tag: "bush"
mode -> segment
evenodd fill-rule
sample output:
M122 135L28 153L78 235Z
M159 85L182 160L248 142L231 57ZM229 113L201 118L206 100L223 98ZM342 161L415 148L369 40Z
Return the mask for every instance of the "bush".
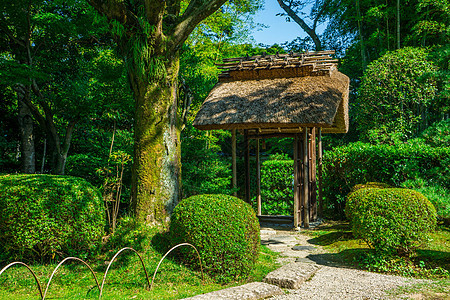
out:
M86 258L101 240L105 224L104 208L99 192L83 179L68 176L34 175L2 175L0 179L0 238L2 242L0 246L5 259L36 259L47 260L55 256L78 255Z
M174 245L185 242L190 243L197 248L201 256L204 270L217 280L224 283L246 277L254 266L257 260L260 246L259 223L251 206L236 197L225 195L196 195L181 201L174 210L170 225L170 231L171 239ZM193 249L183 248L184 255L182 256L184 261L198 267L198 259Z
M354 186L351 190L349 195L354 192L361 189L370 188L383 189L390 188L392 187L388 184L383 183L379 182L368 182L364 184L358 184Z
M219 139L215 136L222 134L226 136L227 133L220 131L215 132L214 135L209 135L205 132L196 129L189 124L182 133L182 172L183 176L182 181L183 196L188 197L200 194L232 194L233 190L231 186L232 174L231 162L218 154L221 150L217 143Z
M448 120L443 120L439 122L434 123L433 125L429 127L421 133L421 137L425 140L425 143L435 147L450 147L450 119L446 119Z
M356 184L363 182L379 181L394 186L401 186L405 181L420 178L446 189L450 189L450 148L438 148L418 143L413 144L403 143L395 146L383 145L372 145L365 143L357 142L325 152L323 164L324 171L323 180L324 209L327 217L339 219L344 218L345 197Z
M355 102L355 120L362 138L377 140L381 142L410 139L424 124L422 117L423 112L426 108L431 107L437 91L435 79L425 74L436 72L437 68L428 58L427 49L406 47L387 53L371 63L366 69L362 78Z
M436 209L438 218L442 220L450 220L450 191L442 186L432 184L428 184L425 180L417 179L415 180L408 180L402 184L402 187L413 189L421 193L433 204Z
M384 183L378 182L368 182L364 184L358 184L353 187L350 192L347 196L347 198L349 197L355 192L362 189L382 189L393 188L389 185ZM350 220L352 219L351 212L347 210L345 210L345 214L346 214L348 220Z
M436 223L436 211L433 205L419 192L407 189L394 188L380 189L367 188L365 189L360 189L349 195L346 205L346 211L351 219L352 230L355 237L363 239L370 247L374 248L376 252L389 255L396 254L402 255L409 254L413 251L418 244L425 241L428 233L435 229Z
M264 215L293 215L293 160L267 160L262 163L261 168L261 199L262 197L261 212ZM256 209L256 198L253 198L253 205Z

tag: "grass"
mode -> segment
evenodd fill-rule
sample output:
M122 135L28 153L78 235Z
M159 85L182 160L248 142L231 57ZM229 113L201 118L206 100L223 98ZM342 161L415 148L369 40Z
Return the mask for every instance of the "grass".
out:
M107 276L104 289L102 293L102 299L180 299L253 281L261 281L266 274L278 267L276 262L277 254L262 245L258 263L245 282L232 282L226 285L221 285L205 275L205 279L203 282L200 271L192 270L179 262L176 257L179 253L175 250L163 261L156 276L152 291L147 290L148 286L143 269L138 257L130 251L126 251L112 264ZM119 249L126 246L131 246L141 254L149 276L150 282L158 263L166 251L166 238L161 228L141 227L137 229L125 223L115 235L109 239L103 250L93 259L89 263L94 270L101 286L108 262ZM80 263L69 263L59 268L50 285L46 299L98 299L99 293L94 280L88 269ZM0 299L40 299L36 284L30 272L25 267L15 266L6 271L0 278ZM59 261L51 264L32 264L32 268L39 278L44 291L50 276ZM0 269L7 264L3 262Z
M329 222L322 225L315 229L307 232L311 237L310 243L322 246L329 252L327 259L348 267L361 268L384 273L422 278L450 278L450 230L448 227L438 226L437 230L431 234L428 243L419 247L414 255L409 258L389 258L391 259L377 257L364 241L354 238L348 224L344 222Z
M331 264L347 267L361 269L394 275L398 275L417 278L427 279L431 280L418 285L414 285L391 291L393 296L398 297L407 295L417 299L450 299L449 291L450 289L450 230L448 227L438 226L437 230L430 235L429 243L421 246L411 258L387 258L377 257L375 253L362 240L356 239L353 236L348 223L342 222L328 222L312 230L305 231L311 238L309 242L323 247L328 253L318 255Z

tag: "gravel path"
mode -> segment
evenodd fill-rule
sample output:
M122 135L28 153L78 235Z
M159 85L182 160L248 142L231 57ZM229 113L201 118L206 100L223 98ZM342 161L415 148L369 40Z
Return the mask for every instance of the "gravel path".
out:
M310 280L302 284L298 290L286 290L286 295L276 296L268 299L286 300L289 299L325 299L330 300L334 299L338 300L345 299L386 299L390 296L385 291L418 282L420 281L403 278L398 276L391 276L357 270L324 266L322 266Z
M424 280L420 280L387 275L346 268L341 266L336 266L336 263L328 260L330 256L319 246L311 244L307 241L311 238L299 232L267 228L261 228L261 241L273 251L280 252L281 256L279 260L281 264L291 263L295 262L316 264L320 267L307 281L302 283L298 289L285 289L285 294L268 298L273 300L302 299L324 299L328 300L335 299L394 299L390 297L388 291L400 287L424 282ZM402 299L407 299L410 297L406 297ZM395 299L399 299L398 295Z

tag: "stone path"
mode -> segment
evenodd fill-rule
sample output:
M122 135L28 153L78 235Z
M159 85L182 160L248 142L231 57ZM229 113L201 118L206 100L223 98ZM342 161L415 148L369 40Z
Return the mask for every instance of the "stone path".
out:
M278 262L283 266L265 276L264 283L253 283L196 296L188 299L241 299L256 300L261 299L284 300L309 299L325 300L358 299L394 299L387 292L388 290L423 282L423 280L418 280L374 273L337 266L332 262L327 260L327 256L321 248L308 242L310 238L300 232L279 228L275 229L266 227L261 227L261 243L272 250L281 254Z

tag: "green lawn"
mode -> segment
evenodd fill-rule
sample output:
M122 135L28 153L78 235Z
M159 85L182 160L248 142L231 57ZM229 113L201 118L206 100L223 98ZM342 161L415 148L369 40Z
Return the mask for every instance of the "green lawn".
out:
M306 231L307 234L311 236L310 243L322 246L330 253L325 254L326 258L336 263L351 267L366 269L385 273L423 278L450 278L450 230L448 227L438 226L435 232L430 235L429 240L426 244L420 246L415 254L409 258L377 258L375 254L367 245L364 241L354 238L347 222L328 222L312 230Z
M260 255L256 267L245 282L232 282L225 286L217 283L205 275L205 281L202 280L200 271L194 271L181 264L175 259L177 252L175 251L164 260L160 267L156 276L152 291L147 290L148 286L142 266L137 256L130 251L124 252L112 265L108 273L101 299L179 299L253 281L261 281L266 274L278 267L276 262L277 254L262 246ZM117 250L126 245L133 247L141 254L151 280L158 263L165 253L164 236L159 229L152 228L136 229L128 228L111 238L107 245L110 249L104 250L93 259L88 262L94 270L100 285L109 260L113 257ZM88 269L80 263L69 263L59 268L50 285L46 298L51 299L96 299L100 296L94 280ZM38 290L32 275L25 267L14 266L0 276L0 299L40 299ZM35 263L31 265L40 280L44 291L49 277L59 261L49 264L43 264ZM3 262L0 267L4 267L8 262Z

